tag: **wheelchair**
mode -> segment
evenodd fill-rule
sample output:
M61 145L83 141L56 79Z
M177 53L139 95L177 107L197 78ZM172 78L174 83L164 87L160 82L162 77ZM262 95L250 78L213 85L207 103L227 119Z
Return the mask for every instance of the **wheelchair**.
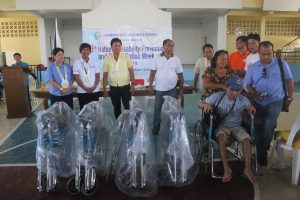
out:
M77 149L75 136L76 130L76 115L66 103L62 102L57 102L52 107L45 111L40 111L37 115L37 119L36 123L38 128L38 134L36 154L38 173L38 181L37 188L39 192L52 192L58 190L59 177L69 177L75 174Z
M146 116L134 98L130 102L130 110L125 110L119 117L115 126L114 133L121 132L116 134L121 135L122 139L116 143L120 144L119 149L115 150L116 154L112 160L113 164L112 165L114 172L115 183L120 191L131 197L149 197L157 194L157 171L156 167L154 142L147 124ZM123 124L120 126L120 121Z
M107 173L107 169L110 162L108 158L109 149L111 128L113 123L111 118L107 116L106 112L104 110L102 105L103 99L100 99L100 101L95 101L85 105L81 112L79 113L78 118L78 122L80 125L80 130L78 133L77 138L79 147L78 154L76 172L75 176L74 176L67 181L66 187L69 193L73 195L77 195L81 192L84 196L89 196L93 195L96 191L99 184L97 179L97 175L104 175Z
M198 172L198 163L196 163L194 146L191 144L194 144L193 139L190 135L188 128L186 124L186 119L179 101L176 99L168 96L164 96L164 103L162 107L161 118L161 123L159 136L158 141L158 152L159 174L159 184L163 186L182 187L188 185L193 182Z
M194 126L194 135L196 143L198 147L197 157L197 161L204 164L204 174L207 175L210 173L211 178L221 179L222 176L217 175L215 171L214 164L216 160L215 152L218 146L216 139L214 136L214 131L213 124L216 123L216 119L212 112L210 113L205 113L202 109L202 119L196 122ZM243 111L242 127L245 128L246 132L250 134L251 161L251 166L252 170L255 175L260 175L258 171L257 155L257 151L255 139L254 126L254 115L249 114L247 111ZM238 142L234 141L232 144L226 147L227 152L232 155L236 159L242 161L244 160L242 152ZM203 120L205 117L209 119L205 121Z

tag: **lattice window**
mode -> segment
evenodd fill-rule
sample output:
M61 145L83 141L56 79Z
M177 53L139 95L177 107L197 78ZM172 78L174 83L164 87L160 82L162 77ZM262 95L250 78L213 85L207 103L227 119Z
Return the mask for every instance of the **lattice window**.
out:
M247 35L250 33L255 33L253 32L260 33L261 25L260 18L253 17L235 16L228 16L227 23L227 35Z
M266 19L265 31L265 35L287 36L299 36L300 34L300 18L269 18L271 19Z
M37 19L20 20L18 19L14 20L10 19L0 19L0 37L6 38L11 37L9 38L18 37L37 37L39 36L38 31L38 26Z

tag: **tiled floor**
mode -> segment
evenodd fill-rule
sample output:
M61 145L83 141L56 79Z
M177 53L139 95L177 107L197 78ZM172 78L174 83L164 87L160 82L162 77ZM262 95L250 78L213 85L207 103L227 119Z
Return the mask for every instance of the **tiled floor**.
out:
M30 163L34 162L33 155L26 155L30 152L33 152L36 144L34 140L36 136L34 135L26 135L23 137L13 135L7 139L6 138L12 130L14 130L23 119L6 119L6 108L3 102L0 105L0 145L5 139L6 141L0 148L0 153L3 153L0 157L3 163L10 163L11 159L14 159L15 155L22 154L22 159L16 158L15 159L14 163ZM283 199L290 200L300 200L300 186L291 186L291 168L280 171L276 171L265 168L263 171L264 175L257 178L259 186L260 194L262 200L279 200ZM297 93L294 98L295 99L292 105L289 113L282 113L278 121L278 125L279 129L290 129L294 120L299 113L300 115L300 93ZM188 127L192 127L193 123L198 117L200 113L198 109L196 109L196 103L199 99L199 97L195 95L189 95L185 100L185 113L187 113L187 120L190 122ZM11 150L4 154L7 149L23 143L28 141L28 144L19 147ZM289 164L291 166L291 152L286 153ZM28 128L26 120L22 125L25 129ZM151 108L149 116L153 115ZM144 101L140 99L142 106ZM153 107L153 102L149 102ZM39 103L40 102L36 102L35 106ZM112 107L108 107L108 109L112 109ZM24 130L24 132L28 132L28 130ZM152 121L151 116L149 121Z

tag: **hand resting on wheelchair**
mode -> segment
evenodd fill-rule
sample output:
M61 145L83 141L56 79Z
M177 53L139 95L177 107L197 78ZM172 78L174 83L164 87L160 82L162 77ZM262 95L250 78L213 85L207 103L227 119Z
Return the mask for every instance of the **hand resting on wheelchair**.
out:
M213 111L219 115L218 124L213 132L213 133L219 144L220 149L220 153L223 165L224 170L224 174L222 178L222 182L227 182L231 180L231 175L232 171L228 164L226 152L226 145L228 144L228 140L231 136L237 141L241 143L243 148L242 148L245 161L245 165L243 173L253 184L256 180L251 168L251 156L250 141L250 137L246 130L242 126L242 116L245 109L252 115L256 114L255 113L255 108L251 104L249 100L241 94L243 87L243 82L240 77L234 76L227 81L228 86L225 92L214 93L203 101L198 104L198 107L203 109L205 113L206 112L213 112Z

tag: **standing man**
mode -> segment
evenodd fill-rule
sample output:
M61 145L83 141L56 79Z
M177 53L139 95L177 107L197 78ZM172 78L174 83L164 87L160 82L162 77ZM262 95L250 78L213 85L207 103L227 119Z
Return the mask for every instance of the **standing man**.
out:
M249 51L251 52L246 59L245 71L247 71L248 67L252 65L254 63L260 60L258 50L259 45L260 41L260 35L257 33L251 33L248 35L247 46Z
M25 84L27 89L27 95L29 103L30 110L31 109L32 109L30 97L29 86L29 73L36 81L37 77L31 72L31 68L30 70L28 63L21 61L22 57L20 53L15 53L13 54L14 60L17 62L11 66L13 67L17 67L15 66L22 67L23 67L23 70L25 74L24 77Z
M229 66L238 76L243 77L245 76L245 72L244 67L245 69L246 60L247 56L251 53L247 50L247 36L239 36L236 40L236 47L237 51L232 53L229 57L228 60L228 64Z
M82 43L79 48L79 50L81 54L81 58L75 61L73 70L74 78L78 85L77 90L77 94L79 102L80 108L81 111L85 104L87 104L93 101L98 101L100 96L100 87L98 86L100 79L100 71L99 67L95 61L89 58L89 56L91 52L91 48L90 44L86 43Z
M283 99L285 94L282 83L280 68L278 63L278 59L273 58L273 44L267 40L259 44L259 53L260 61L256 62L248 69L245 80L247 90L254 99L255 100L254 105L257 111L255 116L254 125L256 135L257 151L258 163L262 166L267 166L267 151L269 150L277 120L281 111L283 103ZM294 83L290 69L287 63L282 60L284 75L287 87L287 93L291 102L293 100L294 88Z
M180 59L174 55L174 43L171 39L167 39L163 41L163 52L155 57L152 64L150 68L149 87L149 91L151 95L155 93L154 117L153 124L153 131L152 129L153 134L158 134L160 129L160 121L161 121L160 117L162 106L164 101L163 96L167 95L175 98L183 96L183 83L184 85L183 71ZM179 79L179 93L177 96L177 89L176 84ZM155 91L154 93L153 85L154 77L155 79Z
M214 52L213 47L211 44L205 44L202 49L203 49L203 53L204 57L198 59L196 63L194 71L195 73L194 80L194 84L193 84L195 92L197 92L199 89L201 93L205 93L202 81L202 77L206 69L206 68L211 66L211 61ZM198 82L199 77L200 77L199 84L197 84Z
M131 95L133 95L135 91L134 84L135 77L134 76L133 63L129 55L121 52L122 48L122 41L118 38L113 38L110 43L112 49L112 53L108 54L104 60L103 69L103 82L104 96L106 97L108 96L106 87L107 83L107 79L109 79L110 85L110 96L112 103L114 107L114 113L116 120L121 113L121 99L125 109L128 110L129 108L129 102L131 99ZM131 81L131 86L130 84Z

